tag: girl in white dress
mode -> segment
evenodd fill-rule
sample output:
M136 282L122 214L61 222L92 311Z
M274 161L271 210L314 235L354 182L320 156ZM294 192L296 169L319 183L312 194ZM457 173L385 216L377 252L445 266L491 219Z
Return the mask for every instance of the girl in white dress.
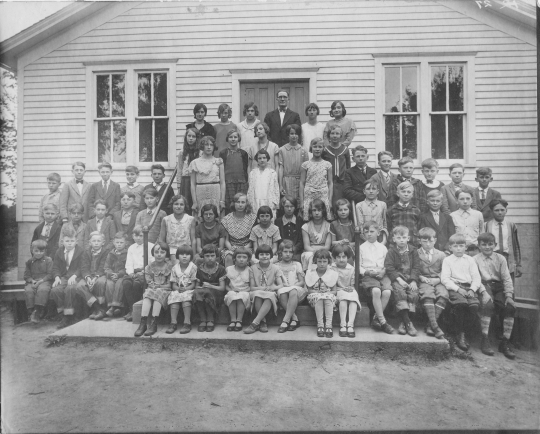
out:
M165 333L172 334L177 328L177 317L181 304L184 314L184 324L180 330L180 334L185 334L190 332L191 328L191 316L192 298L196 281L197 266L192 262L193 256L193 252L191 246L185 245L181 245L176 251L175 255L178 261L171 271L171 286L172 290L168 298L168 304L171 310L171 322L170 326Z
M270 156L268 152L264 150L259 150L255 156L258 163L258 168L250 172L249 177L249 186L247 195L248 201L252 206L254 213L258 211L259 207L264 205L268 206L273 210L274 214L278 208L280 199L278 178L276 171L268 166Z
M240 133L241 137L241 148L247 151L258 143L258 139L255 130L256 126L261 122L257 118L259 115L259 111L257 105L253 102L249 102L244 104L243 115L245 116L245 120L238 124L237 128Z

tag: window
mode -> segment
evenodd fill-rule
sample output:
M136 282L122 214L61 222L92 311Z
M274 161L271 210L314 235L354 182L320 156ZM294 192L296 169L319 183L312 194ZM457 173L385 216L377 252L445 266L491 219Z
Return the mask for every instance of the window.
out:
M101 162L108 161L116 168L121 168L127 165L137 165L141 168L148 167L155 162L168 163L165 166L174 167L176 148L175 143L168 143L176 137L174 109L175 93L174 75L175 63L166 65L160 63L151 65L142 64L122 65L114 69L109 66L95 65L87 65L88 90L92 103L88 110L87 149L87 157L90 167L95 167Z
M440 160L446 160L449 164L458 161L468 164L474 164L474 99L467 96L473 96L474 82L474 53L425 56L394 55L382 57L375 56L376 131L377 151L384 150L390 151L396 160L408 155L418 161L431 157Z

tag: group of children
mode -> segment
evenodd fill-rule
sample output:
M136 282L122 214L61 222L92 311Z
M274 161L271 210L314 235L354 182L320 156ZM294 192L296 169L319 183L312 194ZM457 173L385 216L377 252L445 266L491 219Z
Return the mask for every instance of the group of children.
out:
M178 165L179 196L164 183L165 169L157 163L151 167L153 183L143 186L136 181L140 171L132 165L126 168L126 186L111 181L112 167L108 162L99 164L100 181L91 185L84 180L85 164L77 161L72 168L74 178L59 192L60 176L54 172L47 177L49 193L40 201L39 221L31 243L32 258L26 263L26 301L32 323L41 321L50 295L62 317L60 328L73 322L75 296L82 297L91 309L91 320L122 316L130 321L134 303L142 299L142 319L135 336L152 335L157 331L156 319L162 309L170 309L171 323L166 333L174 333L181 307L185 318L179 333L191 332L191 309L194 305L201 319L198 331L213 331L221 303L228 305L231 321L226 330L240 331L245 310L254 311L255 318L243 333L267 332L266 316L280 307L286 312L277 332L293 331L301 324L294 311L304 299L316 310L318 336L332 337L333 310L340 312L340 336L355 337L354 320L361 306L354 279L354 261L359 261L361 279L359 286L375 311L371 326L387 333L395 333L384 315L391 298L399 319L398 334L417 335L411 318L420 302L430 322L425 331L436 338L451 337L464 352L469 346L464 333L477 313L481 317L483 353L493 354L487 335L494 311L503 319L503 338L499 349L508 357L515 357L508 345L515 311L513 280L521 275L517 227L506 219L507 202L491 187L492 173L487 167L476 170L477 189L463 184L464 167L458 163L450 166L451 183L446 185L436 179L439 169L436 159L422 161L423 180L413 178L414 162L409 156L398 160L399 174L391 173L392 155L385 151L378 154L380 171L367 167L368 150L361 146L349 149L343 124L336 122L326 128L326 138L313 137L307 150L302 144L302 128L298 125L287 126L289 143L280 148L268 140L268 126L259 121L253 129L254 138L245 150L240 146L247 133L229 122L230 106L221 105L218 114L222 120L218 139L201 131L207 129L205 106L194 108L196 121L188 126ZM450 304L450 326L443 332L440 326L440 315ZM143 231L148 231L148 265L144 268ZM359 257L355 258L355 228L361 231Z

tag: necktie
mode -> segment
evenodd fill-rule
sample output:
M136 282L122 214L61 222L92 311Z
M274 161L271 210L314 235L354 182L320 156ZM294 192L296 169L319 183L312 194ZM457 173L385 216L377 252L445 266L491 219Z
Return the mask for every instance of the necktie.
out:
M499 227L499 247L498 251L502 254L504 251L503 237L503 233L502 222L500 222L498 223Z
M106 187L108 187L108 183L106 181L105 183L104 181L103 186L104 193L106 196L108 188Z
M149 216L150 215L152 214L152 210L148 210L147 212Z
M428 259L430 263L432 259L432 255L430 251L426 251L426 255L428 258Z
M435 221L438 226L439 224L439 213L437 212L438 213L433 213L433 216Z
M44 236L48 238L50 236L50 232L51 230L52 224L47 224L45 225Z
M66 251L65 253L65 257L66 269L69 268L69 251Z
M481 190L481 204L484 205L485 199L485 190Z
M101 232L102 220L97 220L96 222L96 226L97 230Z
M83 180L76 180L76 184L83 184Z

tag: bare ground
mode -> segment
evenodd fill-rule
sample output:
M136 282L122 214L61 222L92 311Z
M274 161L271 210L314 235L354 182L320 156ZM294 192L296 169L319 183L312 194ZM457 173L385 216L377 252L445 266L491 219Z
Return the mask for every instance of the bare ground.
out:
M466 360L450 357L432 361L420 354L405 354L389 357L382 352L359 353L272 351L246 351L236 347L196 346L145 341L130 343L63 342L47 348L45 338L55 330L55 323L43 322L37 326L26 323L14 327L10 311L3 305L0 312L2 361L2 432L99 432L332 430L535 429L539 429L540 367L537 353L518 351L516 361L509 361L499 353L490 358L474 349L472 358Z

